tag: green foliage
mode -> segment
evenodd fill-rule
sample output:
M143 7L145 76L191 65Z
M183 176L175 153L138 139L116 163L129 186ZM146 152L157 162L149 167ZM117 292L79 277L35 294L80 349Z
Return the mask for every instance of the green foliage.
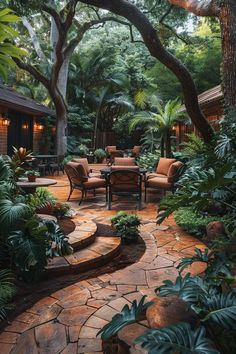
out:
M160 152L161 151L157 150L156 151L152 153L150 152L144 152L139 155L138 160L138 165L143 168L145 168L150 171L155 171L156 169L156 167L160 158Z
M0 322L5 319L5 318L7 314L7 310L11 308L12 307L8 305L9 300L11 300L11 299L15 293L14 278L13 274L8 270L4 269L5 270L0 270Z
M148 351L149 354L159 353L162 354L171 354L176 352L183 354L220 354L217 350L212 348L212 343L206 336L205 329L202 327L192 330L189 324L185 323L179 323L179 324L172 326L160 329L153 329L149 330L142 336L138 337L135 341L135 343L141 344L142 348Z
M191 134L186 134L187 141L186 141L181 144L182 146L182 151L181 151L184 157L186 157L189 159L198 157L198 156L204 152L205 152L206 147L203 141L199 136L194 133L189 133Z
M7 232L11 230L15 230L22 225L31 215L32 217L32 211L30 207L23 203L20 203L16 202L6 199L1 199L0 202L0 221L1 229L0 233L4 236L6 237L7 236Z
M169 195L165 198L163 198L160 204L160 209L165 209L164 213L159 217L158 222L161 223L164 219L166 217L176 210L182 207L191 207L195 210L203 211L207 212L214 208L217 203L220 207L221 205L220 212L226 207L230 209L236 210L234 205L227 202L232 196L230 187L236 182L236 172L233 171L231 163L224 163L226 164L219 165L203 170L199 170L193 167L193 168L188 169L178 183L179 187L174 195Z
M40 173L34 170L27 170L26 172L25 170L25 174L24 172L25 176L34 176L39 177L40 175Z
M118 212L116 216L115 216L111 219L112 225L113 226L115 227L117 236L121 237L122 241L125 242L137 242L138 236L139 236L139 232L138 228L141 224L141 222L140 218L136 215L132 214L128 214L123 211L119 211L121 212Z
M5 80L7 77L7 72L6 68L11 68L15 66L15 61L11 58L16 58L20 59L22 56L26 56L28 54L25 50L18 48L10 42L14 37L18 36L18 32L13 29L12 26L9 26L8 23L16 23L21 19L15 15L11 9L6 8L4 9L0 9L0 74Z
M103 149L99 148L95 150L94 153L95 158L99 161L102 161L106 156L106 151Z
M7 242L12 259L15 265L19 268L25 279L29 281L36 280L47 264L48 257L59 256L72 253L72 249L67 240L67 239L60 229L58 225L51 221L40 221L34 216L26 222L20 230L12 231L9 235Z
M205 236L206 232L206 227L210 222L215 221L222 221L223 223L226 221L226 217L222 216L211 216L206 213L207 212L203 213L198 211L193 210L192 207L181 207L175 212L174 217L177 224L183 229L189 233L192 234L199 236Z
M131 307L130 307L126 304L120 313L113 316L112 321L104 326L98 333L98 335L101 334L101 338L104 340L111 338L113 336L120 330L127 325L136 322L144 312L152 303L152 302L143 303L145 302L145 297L147 296L143 296L138 305L136 300L133 301Z

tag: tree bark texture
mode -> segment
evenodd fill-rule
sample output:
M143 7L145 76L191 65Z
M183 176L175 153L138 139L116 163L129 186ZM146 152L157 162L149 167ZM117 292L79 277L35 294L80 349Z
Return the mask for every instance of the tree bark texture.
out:
M215 16L219 13L219 9L218 2L217 0L168 0L171 5L175 5L181 7L185 9L189 12L191 12L197 16Z
M223 87L224 99L226 108L229 109L233 108L236 109L236 0L226 0L221 2L221 10L219 16L220 24L221 28L222 46L222 61Z
M206 143L210 142L214 134L213 130L203 114L199 106L198 101L196 88L192 78L189 72L183 64L169 52L164 48L157 35L157 32L148 19L136 6L125 0L80 0L80 2L108 10L120 16L124 17L132 23L139 31L150 54L164 64L168 69L172 71L181 83L184 96L186 109L192 121L202 136L202 137Z

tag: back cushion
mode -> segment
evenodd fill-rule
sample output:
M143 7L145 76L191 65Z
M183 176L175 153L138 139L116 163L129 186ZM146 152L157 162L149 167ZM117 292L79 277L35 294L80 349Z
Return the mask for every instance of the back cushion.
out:
M88 175L89 173L89 166L87 158L75 158L77 159L73 159L72 162L77 162L75 163L83 164L85 169L87 172Z
M176 181L178 176L178 171L183 165L183 163L179 161L177 161L173 163L170 167L167 175L168 179L168 182L172 183Z
M109 152L117 150L116 147L117 146L107 146L106 149L107 152L109 153Z
M115 165L130 166L134 166L135 164L135 158L130 157L124 158L118 158L117 156L114 160Z
M76 168L76 169L78 173L81 177L84 177L83 180L84 181L88 180L88 175L86 170L83 164L82 164L75 162L69 162L68 165L73 167Z
M176 159L168 158L160 158L157 168L156 173L165 175L167 176L169 169L172 164L177 161Z

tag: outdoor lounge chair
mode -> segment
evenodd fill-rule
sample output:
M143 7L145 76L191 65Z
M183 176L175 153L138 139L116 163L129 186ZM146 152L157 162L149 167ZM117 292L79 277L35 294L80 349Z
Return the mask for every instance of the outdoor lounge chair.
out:
M138 202L138 209L141 210L142 187L142 175L138 171L138 166L133 166L128 169L124 169L124 167L120 168L122 166L112 167L111 172L108 177L108 209L111 210L112 198L113 195L123 196L136 195Z
M147 177L145 181L145 203L146 201L147 188L153 189L157 189L166 191L167 190L174 191L174 185L177 181L179 176L180 170L183 166L183 163L175 159L167 158L160 158L157 168L155 173L150 173Z
M95 177L90 177L88 176L83 164L79 164L74 162L70 162L65 165L65 171L68 177L70 184L70 192L67 200L68 202L74 189L77 189L81 190L82 194L81 198L79 202L79 206L81 204L88 191L93 191L95 196L95 190L99 188L106 188L106 202L107 200L107 188L106 181L103 179Z
M72 160L72 162L79 163L79 164L83 164L88 176L90 177L94 177L101 178L101 173L99 171L95 172L95 170L89 168L89 166L88 159L86 158L76 158Z
M115 147L117 146L107 146L105 150L106 150L107 156L107 165L112 165L114 162L115 157L122 157L123 155L123 151L121 150L119 150Z
M141 146L134 146L132 150L131 151L133 157L137 158L139 155L141 151Z

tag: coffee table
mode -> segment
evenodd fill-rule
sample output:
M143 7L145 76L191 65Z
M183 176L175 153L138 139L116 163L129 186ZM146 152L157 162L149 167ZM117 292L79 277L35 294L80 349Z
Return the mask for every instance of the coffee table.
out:
M34 182L29 182L27 178L20 178L16 183L18 187L22 188L27 194L31 193L35 193L37 187L46 187L48 186L57 184L57 181L53 179L43 178L36 178L36 181Z

